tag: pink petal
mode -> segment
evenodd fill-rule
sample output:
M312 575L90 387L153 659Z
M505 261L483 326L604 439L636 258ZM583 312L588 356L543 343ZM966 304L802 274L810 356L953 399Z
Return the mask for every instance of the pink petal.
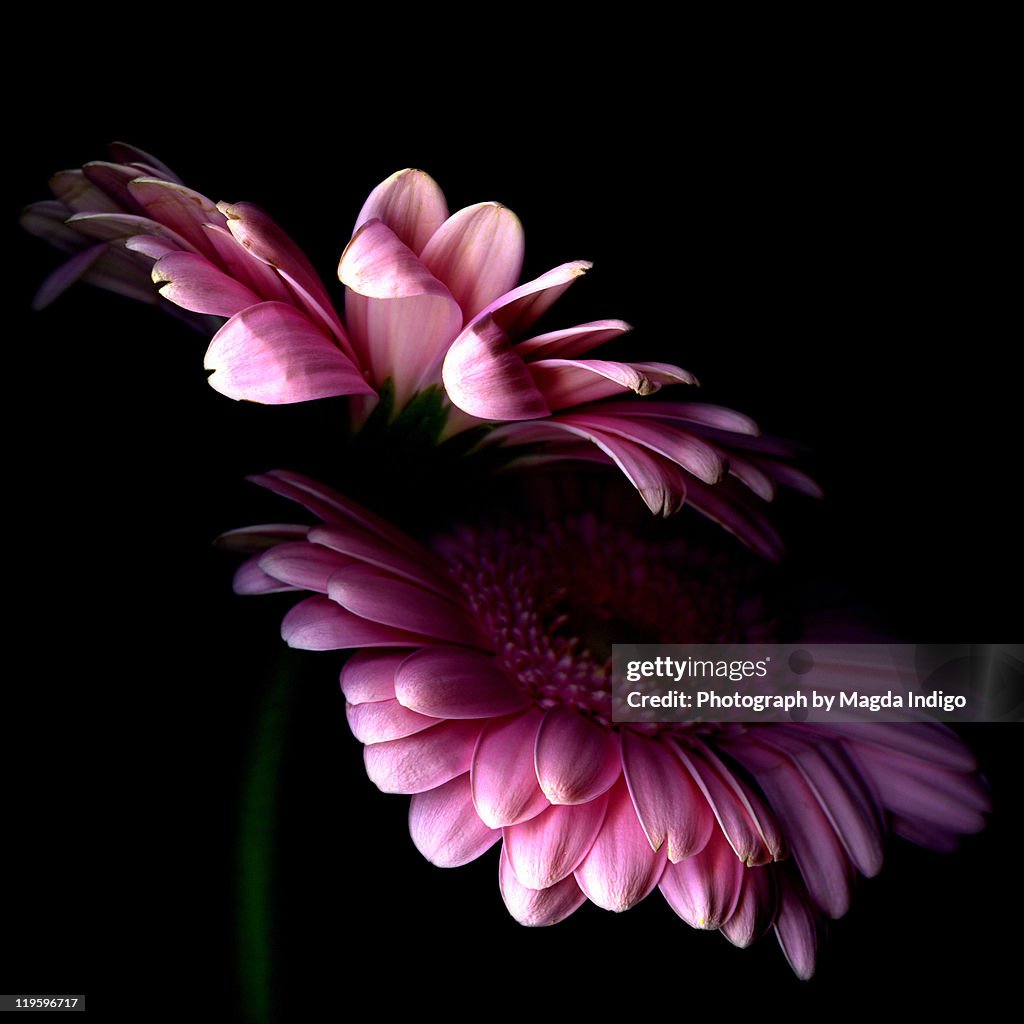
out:
M614 462L638 491L653 514L667 517L678 511L685 502L690 483L675 464L644 447L610 433L590 427L585 428L562 417L545 421L532 440L539 440L545 436L556 436L561 431L589 440ZM530 435L514 433L507 427L498 429L492 436L518 438L522 443ZM520 426L512 423L510 427Z
M479 640L476 630L462 607L422 588L395 577L387 572L368 565L356 564L338 570L329 580L328 591L331 600L364 619L457 644L477 645Z
M708 426L732 433L748 435L759 435L760 429L750 417L730 409L711 404L663 401L639 405L631 401L621 400L603 403L600 408L610 414L622 414L633 418L640 417L662 419L673 422L680 421Z
M443 384L452 403L469 414L483 419L512 420L530 419L547 415L550 410L528 370L514 350L505 332L490 318L485 317L475 321L454 340L445 356L442 369Z
M264 300L281 301L290 305L295 305L295 297L277 271L250 254L226 227L206 224L205 229L217 257L217 262L234 279L245 285Z
M403 405L413 393L437 381L445 351L461 327L462 313L452 296L390 229L378 221L370 221L362 226L345 249L339 267L339 278L350 289L346 296L346 314L354 342L371 369L374 381L394 380L397 406Z
M640 736L627 730L622 735L622 762L625 779L641 826L653 850L657 851L668 841L666 853L669 861L674 863L697 854L704 848L714 827L714 817L708 802L684 769L677 756L663 744Z
M556 707L546 712L536 743L536 776L545 796L554 804L583 804L606 792L620 777L622 770L617 736L589 721L576 711L566 707Z
M49 185L54 194L63 204L76 213L87 212L120 212L123 208L105 192L87 177L82 169L60 171L50 178Z
M545 889L570 876L590 850L604 821L608 800L607 793L588 803L576 806L553 806L531 819L504 829L505 850L512 870L521 884L532 889Z
M106 213L98 214L87 213L74 215L67 220L68 226L88 237L103 241L115 241L128 239L136 235L151 235L167 239L184 251L197 251L191 243L173 229L147 217L124 213L110 214Z
M217 537L215 542L222 550L237 552L262 552L282 542L302 540L309 530L308 526L293 524L263 524L228 531Z
M206 354L204 368L214 371L208 382L214 389L232 398L271 404L287 404L340 395L374 393L358 369L336 346L331 339L293 307L277 302L263 302L235 314L215 335Z
M373 744L398 739L418 733L440 724L440 720L418 714L403 707L396 699L347 705L346 715L349 726L355 738L365 744Z
M493 827L513 826L537 816L550 805L537 783L534 767L534 752L537 733L542 720L539 712L531 709L513 718L496 720L485 725L473 758L471 773L472 792L477 811L483 821Z
M243 202L234 204L219 203L217 208L227 219L227 227L243 248L257 260L274 268L293 288L306 311L330 333L349 357L355 361L355 356L325 288L314 268L300 248L269 215L255 205Z
M644 447L667 458L706 483L714 484L720 481L725 472L725 461L718 451L700 439L686 432L664 424L655 426L642 422L634 422L624 417L573 412L560 416L559 420L587 430L596 430L606 434L612 434Z
M793 764L782 755L746 740L730 744L729 750L753 775L779 819L790 842L794 857L813 901L832 918L839 918L849 909L850 893L850 867L836 836L812 793Z
M444 195L434 180L425 172L415 169L405 169L391 175L371 192L357 217L354 233L369 220L379 220L394 232L401 241L416 254L421 253L427 242L448 217L448 210Z
M604 360L573 360L562 358L546 358L529 364L529 371L535 384L551 410L567 408L632 391L641 396L649 395L659 390L663 384L693 383L694 379L684 371L668 364L612 362ZM520 355L518 345L515 352Z
M82 234L65 223L71 211L65 204L54 200L46 200L30 204L25 208L19 219L20 226L33 235L40 238L62 251L73 253L78 251L88 244Z
M137 253L151 260L155 261L173 253L179 253L183 252L178 245L168 239L153 235L135 235L124 240L124 248L130 252Z
M744 871L739 900L732 916L720 926L720 931L730 943L741 948L745 948L764 935L773 922L775 914L775 885L771 867L748 868Z
M326 594L331 575L339 569L351 564L352 560L315 544L302 541L277 545L259 557L260 568L270 576L294 587Z
M369 621L347 611L331 600L321 596L315 596L302 601L288 612L282 622L282 637L290 647L305 650L334 650L363 647L417 647L434 642L429 638Z
M154 176L170 182L180 182L178 176L165 164L147 152L135 146L121 142L114 142L109 145L108 149L114 160L121 164L144 166L155 172Z
M728 456L728 468L730 473L738 479L764 501L770 501L774 499L776 490L774 481L755 463L739 456L734 452L730 452Z
M940 853L950 853L956 851L960 844L959 836L940 825L903 817L899 815L891 815L891 829L894 834L925 848Z
M781 484L808 496L819 499L824 498L824 493L820 485L804 472L793 466L770 459L761 458L759 464L766 474Z
M575 327L547 333L519 341L516 346L516 353L524 360L558 358L568 359L577 357L632 330L631 325L621 320L608 319L590 322Z
M775 924L776 937L790 967L801 980L809 980L815 972L817 945L817 933L815 917L804 899L788 884L782 887L780 897L780 907Z
M486 306L475 316L474 320L490 316L499 327L512 337L519 336L546 311L567 289L574 282L591 268L592 264L586 261L573 261L559 266L532 280L505 293Z
M754 794L705 746L701 745L702 754L676 748L677 754L711 807L719 825L739 859L749 866L759 865L784 858L788 853L784 838L772 814Z
M453 596L455 592L448 580L445 566L430 552L424 549L414 554L405 549L398 549L392 542L350 523L343 526L324 526L311 528L309 535L310 541L346 555L351 559L380 568L443 595Z
M738 903L744 874L748 870L737 857L720 829L715 828L702 851L678 863L668 865L661 879L660 887L665 899L676 913L694 928L716 930L733 915Z
M626 910L643 900L657 885L666 867L665 850L653 851L640 825L625 782L621 780L609 793L607 814L598 834L585 858L575 871L575 877L580 887L590 900L602 908L617 912Z
M137 177L126 186L135 201L156 221L168 226L191 243L198 251L211 258L216 257L208 235L203 228L208 224L223 225L225 221L223 215L209 199L183 185L154 178Z
M501 831L487 828L477 816L469 791L469 776L462 775L435 789L413 796L410 807L409 824L410 834L414 844L427 860L436 866L446 868L461 866L478 858L501 838Z
M132 180L140 176L140 169L106 161L90 161L83 165L82 172L88 180L110 198L118 209L139 213L143 212L143 207L132 195L128 187Z
M522 689L498 667L493 657L474 651L446 648L432 648L411 654L400 667L395 678L396 696L403 705L424 715L452 719L489 718L513 713L522 709L530 703Z
M481 203L455 212L429 240L422 252L422 261L435 276L446 284L461 308L466 323L487 305L513 288L518 280L522 267L525 243L521 223L512 211L496 203Z
M857 741L858 748L862 743L872 749L876 747L902 753L950 770L968 773L974 772L977 767L976 759L964 742L947 726L939 724L916 723L883 724L865 723L830 723L829 731Z
M760 731L760 741L786 754L794 764L814 796L854 865L867 877L873 877L881 870L883 859L882 833L883 826L872 798L858 774L845 757L839 745L825 740L816 747L779 729Z
M323 484L296 473L284 470L273 470L268 473L247 477L249 481L302 505L315 515L330 523L344 524L354 522L380 537L395 547L402 549L419 558L425 556L426 550L417 542L385 520L360 505Z
M784 545L778 533L764 515L743 502L743 490L738 494L728 486L733 481L727 480L711 487L698 480L691 480L686 494L692 506L713 521L717 523L767 560L775 562L781 561L784 551Z
M545 889L537 890L528 888L519 881L511 867L506 853L503 848L499 865L499 887L506 906L513 918L522 925L534 927L553 925L567 918L586 902L586 897L572 875Z
M184 308L197 312L228 317L260 302L259 296L224 273L203 257L196 254L178 251L162 257L155 264L152 271L152 280L159 286L160 293L164 298Z
M232 584L234 593L246 596L295 591L298 588L282 582L264 572L259 565L259 556L254 556L243 563L234 573Z
M476 722L444 722L423 732L403 738L364 747L364 760L369 778L384 792L412 794L433 789L468 771L481 725Z
M406 652L398 653L375 651L359 651L350 657L341 671L340 684L347 702L354 704L383 701L395 698L394 678L398 667L408 654Z

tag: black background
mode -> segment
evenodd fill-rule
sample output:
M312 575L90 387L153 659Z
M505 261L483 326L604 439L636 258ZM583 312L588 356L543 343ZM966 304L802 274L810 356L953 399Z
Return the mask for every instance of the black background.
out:
M267 409L233 404L204 385L203 339L163 314L81 287L38 315L28 305L55 254L14 228L8 237L7 431L8 667L5 702L2 992L86 992L95 1019L139 1018L124 1001L149 998L147 1017L185 1019L200 1005L223 1020L244 1019L238 953L239 831L257 732L276 678L288 695L279 792L269 828L276 857L271 906L272 999L285 1021L317 1002L339 1016L354 991L397 1013L426 1005L447 1016L534 1006L544 985L574 1012L632 1006L646 1013L703 1012L747 1000L792 1008L871 1002L885 986L927 1005L1009 986L1022 901L1015 868L1023 806L1016 726L972 727L968 736L992 785L995 807L989 829L944 858L895 842L880 878L862 884L812 983L796 982L771 939L743 952L681 924L657 895L621 917L587 906L557 928L530 931L511 922L497 893L495 852L454 872L430 867L407 839L405 798L380 795L365 778L336 683L340 657L285 652L277 628L288 602L231 595L232 559L210 547L219 531L288 514L241 480L274 465L340 479L330 419L308 408ZM1019 440L1016 364L1019 336L1002 318L1010 278L1000 248L1009 198L1000 133L945 94L903 104L842 90L812 99L745 94L713 114L699 103L562 101L484 119L457 104L380 112L363 103L247 104L237 82L213 92L126 88L116 72L89 70L90 102L23 102L7 124L16 158L6 206L9 226L24 202L45 197L48 174L100 156L115 137L151 150L207 196L260 203L304 246L328 282L366 192L396 168L420 165L440 181L452 208L494 197L518 212L527 232L527 275L572 258L593 259L596 269L555 308L552 327L613 315L635 324L630 354L679 362L705 382L701 397L751 412L767 430L808 441L826 502L784 501L778 518L791 550L791 575L875 609L898 634L919 642L1004 638L1020 623Z

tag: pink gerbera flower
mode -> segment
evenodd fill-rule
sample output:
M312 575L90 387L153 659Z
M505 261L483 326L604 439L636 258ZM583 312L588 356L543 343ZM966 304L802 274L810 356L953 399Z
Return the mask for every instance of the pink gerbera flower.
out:
M771 618L728 561L677 541L655 544L592 514L557 517L538 525L466 525L426 547L323 485L292 473L274 472L254 479L273 492L301 503L321 520L317 525L260 526L225 535L227 546L255 552L235 577L238 592L311 591L284 618L283 635L291 646L308 650L356 650L340 674L351 728L364 747L367 774L385 792L411 795L410 832L419 851L439 867L462 866L500 842L499 885L510 914L525 925L554 925L588 901L614 912L630 908L658 889L681 919L743 947L772 928L794 972L808 978L814 971L819 921L846 913L855 877L879 872L888 831L941 851L983 827L988 800L971 755L953 733L941 725L617 725L611 720L610 641L739 642L771 638Z
M383 395L392 416L424 394L438 393L442 412L437 442L477 427L487 432L483 443L524 452L520 465L553 460L592 461L619 468L655 514L671 515L687 501L772 558L780 547L759 506L783 484L816 494L816 485L789 464L794 450L782 442L761 439L752 419L727 409L707 404L644 400L664 386L697 383L692 375L674 364L590 359L590 352L630 330L622 320L600 320L536 334L535 323L591 265L583 260L563 264L520 285L525 236L518 217L500 203L480 203L449 214L445 197L431 177L420 170L401 170L376 187L363 205L337 271L346 289L344 320L335 308L329 291L301 250L268 215L250 203L215 203L184 185L164 164L138 149L115 143L112 162L94 162L52 177L55 200L32 205L22 221L29 230L73 254L40 288L36 304L45 305L78 279L152 302L161 296L199 326L218 325L205 357L212 387L232 398L278 405L348 395L356 422L362 422Z

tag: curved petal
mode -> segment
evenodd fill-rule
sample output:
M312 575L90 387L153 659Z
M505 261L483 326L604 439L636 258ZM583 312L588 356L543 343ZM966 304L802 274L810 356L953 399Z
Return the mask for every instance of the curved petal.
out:
M397 671L395 679L396 697L403 705L424 715L449 719L471 719L496 717L520 711L529 704L524 691L504 672L497 665L493 657L475 651L447 648L431 648L411 654Z
M214 336L205 357L205 369L214 371L208 381L214 389L231 398L270 404L288 404L341 395L374 393L356 366L337 347L330 338L293 307L277 302L263 302L235 314Z
M282 582L263 571L259 565L259 556L248 559L237 568L234 574L232 582L232 589L235 594L246 596L296 591L298 588Z
M203 257L192 253L177 251L161 257L153 266L152 279L159 287L160 294L166 299L186 309L196 312L228 317L260 302L260 297L242 284L234 280Z
M479 857L499 840L502 832L486 827L476 814L469 791L469 776L464 774L430 791L414 795L410 803L409 822L410 834L414 844L427 860L437 866L445 868L461 866Z
M209 236L203 229L205 224L225 225L225 218L214 203L199 193L181 184L150 177L136 177L127 184L128 191L136 202L155 220L166 225L188 240L191 245L208 257L215 256Z
M513 718L496 720L485 725L474 753L471 775L472 794L477 811L484 822L493 827L513 826L537 816L550 805L537 783L534 768L534 750L537 732L542 719L538 711L531 709Z
M745 948L764 935L772 924L775 916L775 886L772 869L766 866L745 869L739 899L733 915L720 926L720 931L729 942L738 947Z
M641 826L653 850L657 851L667 842L666 852L669 862L674 863L699 853L707 843L715 824L710 805L673 752L664 745L626 730L622 737L622 761L624 776Z
M516 352L523 360L556 358L575 358L632 330L632 326L623 320L608 319L589 322L573 327L543 334L519 341L516 346Z
M170 227L149 218L137 215L124 213L84 213L75 215L67 219L66 224L80 234L102 241L125 240L137 235L152 235L171 241L179 248L185 251L197 251L193 245Z
M727 479L712 487L697 480L691 480L687 493L690 505L734 535L742 542L769 561L780 562L784 552L784 545L777 531L760 511L750 507L745 491L736 492L729 485L735 481Z
M347 702L353 704L384 701L395 698L395 689L394 678L398 667L407 656L405 652L400 653L371 651L358 651L350 657L342 669L340 676L340 686Z
M640 396L650 395L666 384L695 383L695 378L682 369L668 364L615 362L603 360L574 360L563 358L546 358L528 364L531 377L551 410L563 409L631 391Z
M490 316L499 327L512 337L519 336L533 323L566 291L568 287L592 267L589 261L574 261L556 267L537 278L512 289L496 299L478 313L473 320Z
M355 564L338 570L329 580L328 591L330 599L361 618L416 634L433 637L457 644L477 645L479 638L464 609L434 593L395 577L387 572L368 565Z
M123 208L103 190L86 176L81 168L57 172L50 178L48 183L53 193L63 204L76 213L87 212L120 212Z
M610 789L623 772L617 739L609 731L594 724L572 709L563 706L547 710L537 736L535 759L537 780L547 799L554 804L572 805L586 803Z
M90 271L93 266L107 253L107 244L99 243L78 252L48 275L36 292L32 302L32 310L39 311L47 307L70 287Z
M215 544L223 550L235 552L262 552L280 543L303 540L309 530L308 526L296 524L262 524L228 531L216 537Z
M303 650L334 650L364 647L415 647L432 644L433 639L366 620L351 613L326 597L315 596L302 601L287 613L282 622L282 637L289 646Z
M352 734L362 744L372 744L385 742L410 736L441 724L441 720L424 716L405 708L395 699L346 705L346 717Z
M379 220L394 232L401 241L416 254L421 253L427 242L448 217L448 209L444 195L435 181L422 170L409 168L394 173L373 189L359 213L353 233L369 220Z
M720 829L715 828L702 851L678 863L668 865L660 881L660 888L666 900L679 917L695 928L712 930L717 929L734 914L738 903L744 874L748 870L737 857Z
M653 851L640 825L625 782L621 781L609 792L607 814L598 834L585 858L575 871L575 877L580 887L590 900L602 908L616 912L627 910L645 898L658 883L666 867L665 850Z
M604 821L608 800L607 793L590 802L576 806L552 806L533 818L504 829L504 843L510 867L521 884L532 889L545 889L570 876L589 851Z
M506 853L503 848L499 865L499 886L503 900L512 917L520 924L533 927L553 925L567 918L586 902L586 898L572 874L544 890L529 889L519 881L511 867Z
M508 420L532 419L547 415L550 410L526 366L516 353L503 329L488 316L475 321L458 335L447 351L442 368L442 381L451 402L465 412L483 419Z
M641 404L625 400L601 403L600 409L611 414L620 414L636 417L663 419L672 422L694 423L719 429L723 431L751 436L760 435L760 428L750 417L728 408L711 404L670 401L660 401Z
M809 980L815 972L817 948L817 927L814 914L800 894L788 883L781 887L779 911L775 923L775 934L785 957L795 974L802 980Z
M364 760L369 778L384 792L409 794L425 792L468 772L473 752L480 730L480 724L476 722L444 722L422 732L396 740L368 745L364 749Z
M331 575L339 569L351 563L351 559L315 544L300 541L280 544L265 552L259 559L259 567L270 576L290 586L326 594Z
M522 267L525 244L522 226L515 213L500 204L488 202L461 209L446 220L430 239L422 252L422 261L435 276L446 284L461 308L466 323L487 305L513 288L518 280Z

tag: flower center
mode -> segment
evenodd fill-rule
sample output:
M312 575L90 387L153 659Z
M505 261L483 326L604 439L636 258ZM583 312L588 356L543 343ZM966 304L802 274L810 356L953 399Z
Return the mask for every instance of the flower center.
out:
M728 560L677 541L650 541L586 515L537 526L467 528L444 546L456 580L500 664L542 709L563 705L572 706L605 727L614 728L611 718L611 659L613 643L726 643L750 639L750 609L741 602L736 575Z

